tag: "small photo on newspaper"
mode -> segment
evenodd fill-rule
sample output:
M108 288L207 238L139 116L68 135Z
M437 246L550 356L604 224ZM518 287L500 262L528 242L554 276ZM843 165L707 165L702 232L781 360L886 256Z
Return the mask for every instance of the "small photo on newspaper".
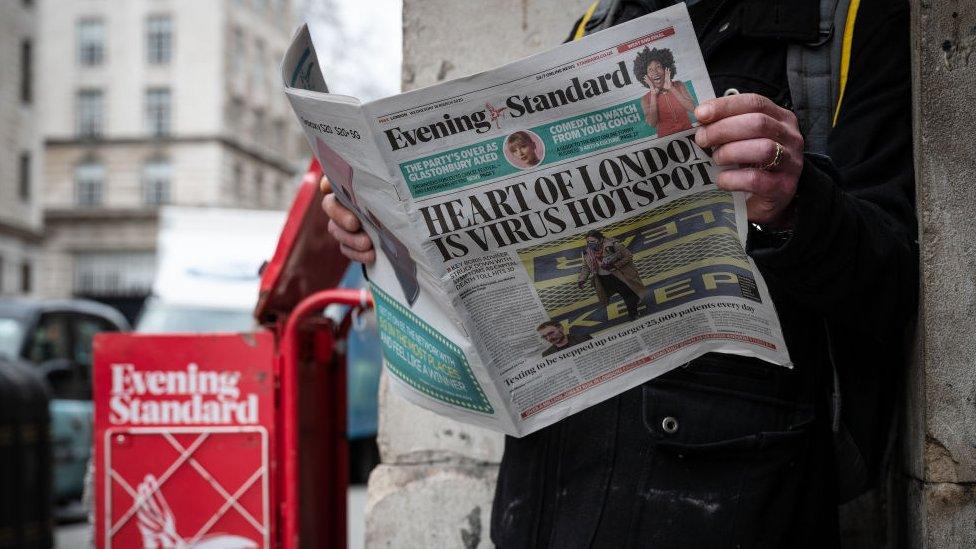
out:
M377 248L377 262L368 269L380 330L380 342L393 389L407 399L439 414L521 437L656 377L709 351L736 354L791 367L776 311L757 267L745 252L746 225L744 196L720 190L714 182L721 169L694 141L696 104L715 97L685 5L679 4L496 69L368 103L329 92L314 46L329 39L304 25L295 36L281 67L285 92L339 201L358 216Z

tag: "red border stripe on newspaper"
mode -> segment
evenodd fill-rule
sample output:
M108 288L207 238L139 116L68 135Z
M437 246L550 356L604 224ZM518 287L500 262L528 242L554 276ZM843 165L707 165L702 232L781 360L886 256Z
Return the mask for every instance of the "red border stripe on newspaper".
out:
M675 30L674 27L669 27L656 32L617 46L617 52L620 53L643 46L652 42L675 34Z
M600 376L552 397L522 412L520 418L525 419L559 402L612 379L663 356L674 352L683 347L706 340L722 339L727 340L738 340L775 350L776 346L769 342L756 338L739 334L721 333L699 335L689 338L617 368Z

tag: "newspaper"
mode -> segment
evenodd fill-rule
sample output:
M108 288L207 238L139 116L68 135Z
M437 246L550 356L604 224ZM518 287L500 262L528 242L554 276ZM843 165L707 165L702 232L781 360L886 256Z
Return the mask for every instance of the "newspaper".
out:
M329 94L313 46L329 39L304 26L299 29L282 63L285 91L340 202L356 213L378 249L377 262L368 269L378 320L382 350L394 391L434 412L517 436L528 434L662 374L709 351L751 356L791 368L779 322L762 276L744 250L746 225L744 196L719 190L714 183L720 168L695 144L693 106L715 96L686 8L683 3L496 69L364 104L352 97Z

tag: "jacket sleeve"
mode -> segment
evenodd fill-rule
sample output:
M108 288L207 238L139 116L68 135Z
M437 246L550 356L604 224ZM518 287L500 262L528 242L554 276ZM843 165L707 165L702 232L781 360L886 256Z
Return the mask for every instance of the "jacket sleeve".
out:
M632 253L623 242L616 241L616 247L617 251L612 262L614 268L621 268L632 262Z
M585 251L582 257L582 262L579 274L578 275L578 282L584 281L590 274L590 268Z
M835 126L828 140L829 159L807 156L795 200L795 222L792 238L777 246L752 231L747 249L768 279L798 303L843 325L857 328L882 338L911 319L916 310L918 277L911 114L911 88L909 44L909 16L907 3L884 0L863 0L856 22L848 82Z

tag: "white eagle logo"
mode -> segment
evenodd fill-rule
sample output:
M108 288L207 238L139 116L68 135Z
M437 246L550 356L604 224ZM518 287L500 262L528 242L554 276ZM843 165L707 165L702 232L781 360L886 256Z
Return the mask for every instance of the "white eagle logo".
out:
M258 549L259 543L238 535L216 534L206 535L196 541L186 540L178 534L174 516L160 489L157 479L152 475L147 475L137 488L138 497L140 501L136 516L145 549Z

